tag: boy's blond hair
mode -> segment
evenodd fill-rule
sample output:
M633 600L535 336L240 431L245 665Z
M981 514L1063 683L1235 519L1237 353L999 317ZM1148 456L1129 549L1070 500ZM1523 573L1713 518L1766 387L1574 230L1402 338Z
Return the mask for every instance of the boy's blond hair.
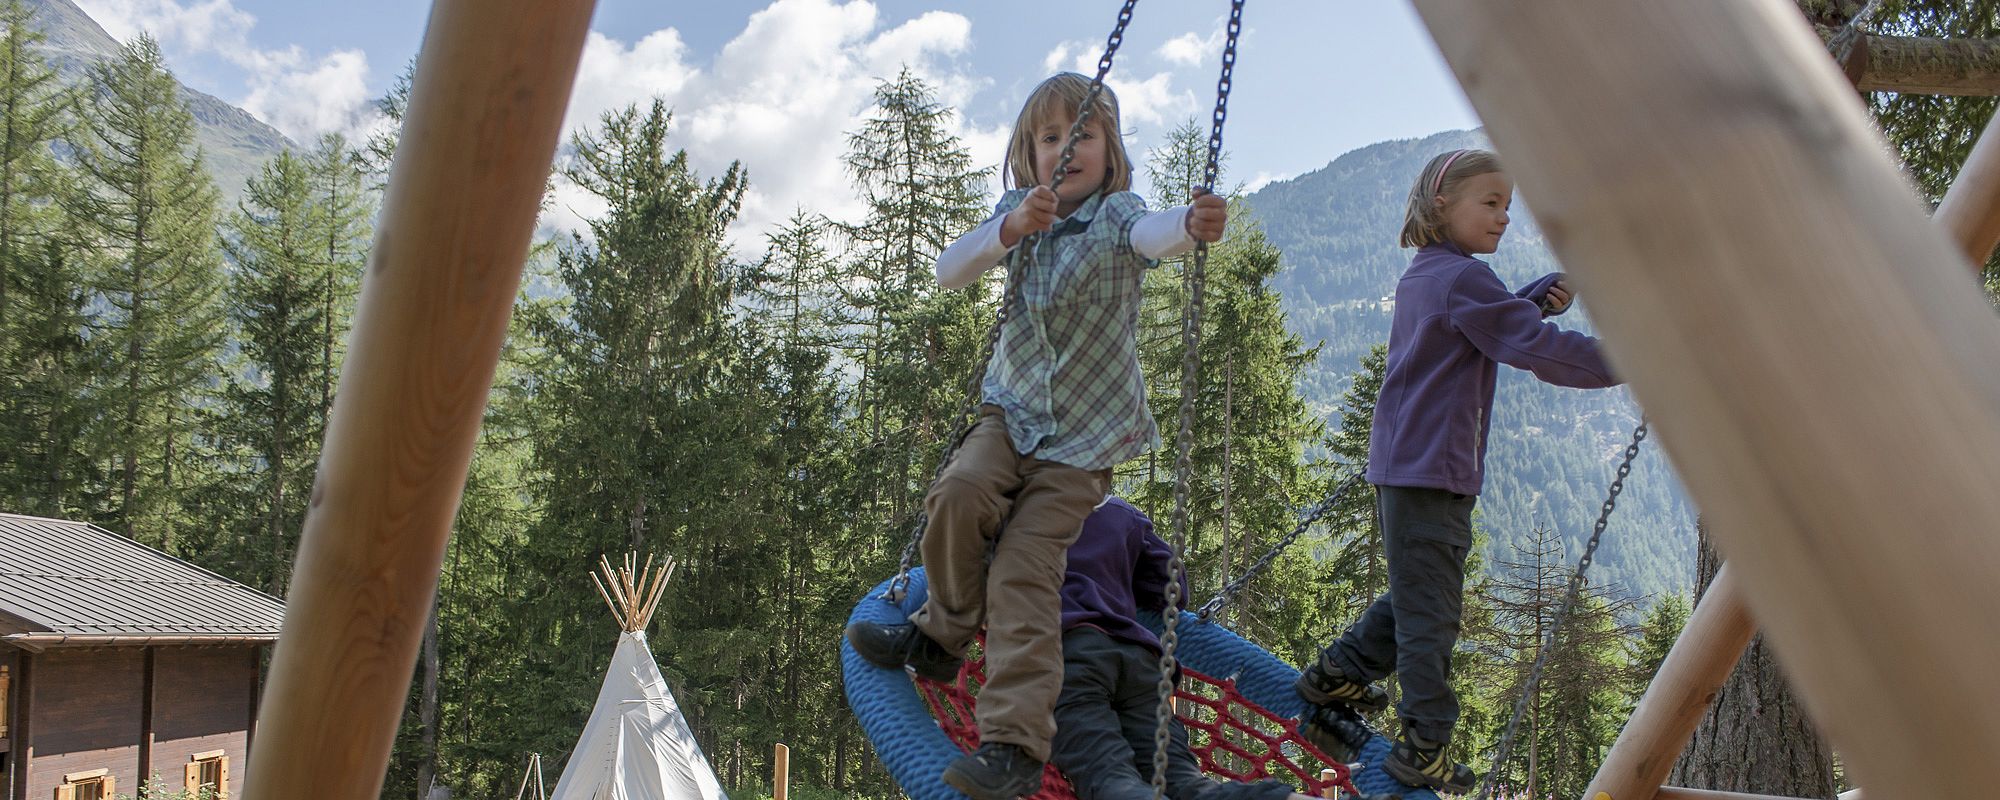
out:
M1038 185L1034 160L1034 141L1037 130L1052 121L1073 120L1089 92L1091 78L1072 72L1064 72L1046 79L1031 92L1016 121L1003 165L1006 188L1026 188ZM1117 99L1109 87L1103 86L1094 103L1090 123L1105 140L1107 174L1101 188L1106 194L1131 190L1132 166L1121 140ZM1069 135L1066 127L1062 135Z
M1502 171L1497 155L1484 149L1462 149L1441 154L1430 160L1411 189L1399 241L1401 248L1421 247L1445 241L1443 210L1432 200L1439 196L1450 197L1466 179L1480 175Z

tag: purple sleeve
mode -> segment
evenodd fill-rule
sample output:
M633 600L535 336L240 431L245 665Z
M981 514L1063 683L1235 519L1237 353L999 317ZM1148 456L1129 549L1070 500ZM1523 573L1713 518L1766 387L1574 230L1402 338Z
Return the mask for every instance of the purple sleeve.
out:
M1165 607L1165 591L1172 574L1172 551L1170 545L1154 533L1152 523L1143 517L1139 517L1133 522L1141 551L1133 575L1133 590L1138 609L1158 611ZM1186 608L1188 589L1187 580L1184 573L1179 579L1181 607Z
M1452 288L1448 302L1451 318L1456 328L1482 353L1497 362L1529 371L1546 383L1577 388L1601 388L1620 384L1603 357L1595 338L1545 322L1538 304L1511 294L1492 271L1482 265L1463 269Z
M1538 307L1542 306L1547 296L1549 289L1565 277L1564 273L1557 272L1548 274L1514 292L1515 296L1536 303ZM1575 306L1573 302L1564 306L1562 310L1551 314L1544 307L1542 317L1559 316Z

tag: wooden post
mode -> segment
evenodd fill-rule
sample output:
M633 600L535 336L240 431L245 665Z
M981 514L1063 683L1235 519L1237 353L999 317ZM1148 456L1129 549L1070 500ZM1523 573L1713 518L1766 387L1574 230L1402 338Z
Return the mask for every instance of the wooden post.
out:
M788 800L789 762L789 747L781 742L775 744L773 775L773 800Z
M1934 218L1960 246L1972 263L1975 274L1979 274L2000 241L2000 114L1996 114L1985 129L1935 213Z
M1652 800L1757 630L1749 614L1734 571L1726 564L1717 573L1584 794L1592 800Z
M1632 383L1746 592L1753 617L1789 668L1805 701L1862 785L1895 787L1910 797L1985 796L1991 755L2000 751L2000 700L1989 666L2000 661L2000 540L1990 528L2000 516L2000 456L2000 324L1980 293L1965 291L1964 257L1931 227L1850 89L1791 3L1780 0L1644 3L1415 0L1558 254L1592 304L1615 368Z
M35 654L22 649L18 655L15 693L17 701L13 710L15 722L10 732L10 778L13 784L9 793L10 800L27 800L28 779L34 767L35 754L33 721L35 686L33 663Z
M138 750L138 764L137 781L142 787L154 770L153 751L156 743L157 685L156 676L158 647L148 646L143 649L142 695L141 708L142 727Z
M1337 800L1340 791L1337 787L1331 786L1327 786L1322 792L1322 797L1326 800ZM1336 776L1335 770L1328 768L1323 768L1320 774L1320 780L1324 783L1328 783L1334 780Z
M247 800L274 800L306 793L329 800L379 798L393 737L408 692L414 661L511 311L593 6L592 0L437 0L429 19L406 116L311 499L280 640L275 647L255 752L245 776Z

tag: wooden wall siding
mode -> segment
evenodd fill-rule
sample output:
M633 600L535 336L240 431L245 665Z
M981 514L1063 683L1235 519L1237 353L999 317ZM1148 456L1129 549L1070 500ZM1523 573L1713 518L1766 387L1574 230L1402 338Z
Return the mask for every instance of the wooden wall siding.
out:
M135 648L65 650L58 648L37 654L34 675L36 698L31 712L35 755L26 772L26 798L50 798L66 773L105 768L121 788L138 786L138 741L142 727L143 649Z
M156 652L156 688L153 760L153 770L173 786L178 786L192 754L223 749L229 759L230 796L240 796L243 767L247 762L247 727L257 675L251 658L245 654L255 648L159 648Z
M12 749L9 738L16 723L12 718L18 703L14 696L20 670L15 654L16 650L10 646L0 645L0 668L4 668L6 678L5 685L0 687L0 743L0 750ZM0 781L0 798L5 798L8 787L4 781Z

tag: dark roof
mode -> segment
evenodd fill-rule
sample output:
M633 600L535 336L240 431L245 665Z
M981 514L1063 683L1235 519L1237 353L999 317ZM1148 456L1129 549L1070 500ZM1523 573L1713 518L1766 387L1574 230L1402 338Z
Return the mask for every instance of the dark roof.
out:
M0 513L0 612L25 624L28 640L134 640L156 637L225 637L236 640L275 640L283 618L283 603L266 594L87 523L31 517ZM23 639L20 633L0 640Z

